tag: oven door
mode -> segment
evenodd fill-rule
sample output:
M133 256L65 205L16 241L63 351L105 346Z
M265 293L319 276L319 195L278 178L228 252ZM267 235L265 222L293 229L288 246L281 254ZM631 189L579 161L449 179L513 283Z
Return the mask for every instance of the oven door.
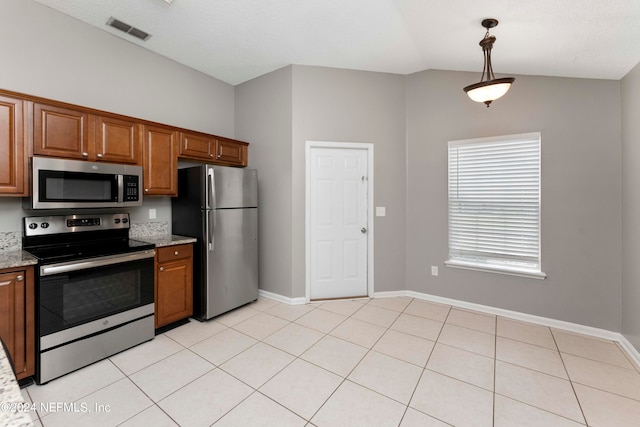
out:
M154 314L154 250L143 251L40 266L38 292L38 325L41 351L80 338L150 315Z

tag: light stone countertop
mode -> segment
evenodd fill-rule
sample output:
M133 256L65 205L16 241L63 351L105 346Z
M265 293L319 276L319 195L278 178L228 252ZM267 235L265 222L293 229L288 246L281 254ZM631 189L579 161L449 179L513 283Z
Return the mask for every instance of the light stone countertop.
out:
M137 237L134 239L143 241L154 244L157 247L162 247L179 245L184 244L193 243L197 241L197 239L192 237L188 237L176 235L171 235L168 234L164 235L159 235L151 236Z
M171 246L197 242L196 238L180 236L178 235L169 234L169 223L160 221L161 222L155 222L132 224L129 233L129 238L154 244L157 247Z
M34 425L31 417L29 413L29 408L25 402L7 356L1 344L0 347L0 426L7 427L26 427Z
M0 269L5 269L28 266L37 264L37 259L26 251L19 249L12 249L8 250L0 250Z

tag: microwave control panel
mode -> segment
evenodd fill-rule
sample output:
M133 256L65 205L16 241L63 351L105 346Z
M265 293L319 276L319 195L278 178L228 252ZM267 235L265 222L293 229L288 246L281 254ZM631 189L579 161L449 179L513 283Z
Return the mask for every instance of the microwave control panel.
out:
M123 175L123 182L124 188L123 197L123 201L126 202L132 201L135 202L140 200L140 189L139 176L133 175Z

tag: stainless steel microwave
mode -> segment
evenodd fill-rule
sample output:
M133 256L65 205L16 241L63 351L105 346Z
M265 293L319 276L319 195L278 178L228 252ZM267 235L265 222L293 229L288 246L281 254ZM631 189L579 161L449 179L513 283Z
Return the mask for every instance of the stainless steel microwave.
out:
M31 164L31 197L25 200L24 207L32 209L102 208L140 206L142 202L142 167L131 165L92 162L40 157L33 156Z

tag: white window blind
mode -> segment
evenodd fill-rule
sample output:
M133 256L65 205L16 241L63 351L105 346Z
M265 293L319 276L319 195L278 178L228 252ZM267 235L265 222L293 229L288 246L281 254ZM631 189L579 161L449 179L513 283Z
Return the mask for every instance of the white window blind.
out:
M514 274L541 276L540 245L540 133L525 134L449 142L449 260L446 265L493 270Z

